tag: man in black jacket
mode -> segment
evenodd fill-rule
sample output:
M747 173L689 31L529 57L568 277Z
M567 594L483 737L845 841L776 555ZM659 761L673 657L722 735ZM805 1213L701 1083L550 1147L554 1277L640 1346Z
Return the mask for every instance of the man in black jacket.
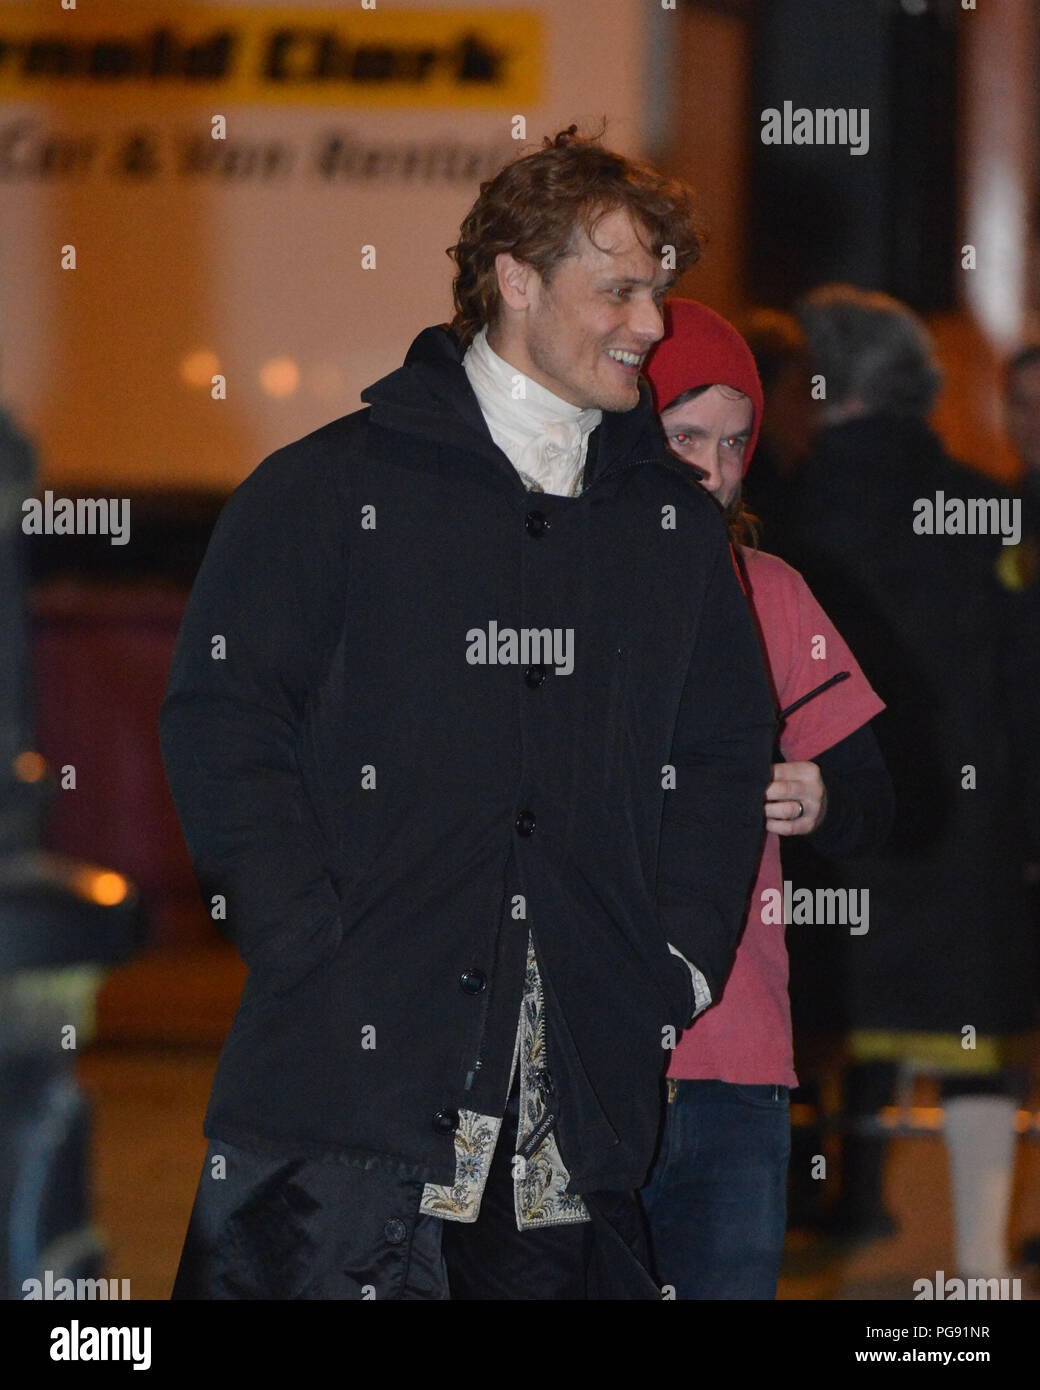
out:
M1001 484L954 461L926 422L942 380L928 330L909 307L886 295L841 284L819 286L798 305L815 370L825 378L827 394L815 449L797 476L785 553L803 572L888 707L873 724L894 783L896 813L889 843L873 854L822 868L827 885L869 893L871 929L860 938L804 931L791 938L796 1031L848 1030L842 1194L831 1216L836 1234L857 1239L891 1233L893 1223L882 1203L885 1137L874 1117L895 1091L897 1063L943 1074L944 1132L950 1160L958 1276L1004 1277L1022 1037L1035 1023L1034 942L1025 911L1023 867L1035 854L1038 778L1040 655L1034 606L1008 580L1007 556L1021 536L1017 501Z
M675 1034L720 993L733 957L759 847L775 720L761 659L718 509L665 450L638 367L661 331L660 298L699 251L686 190L569 130L487 182L460 231L452 331L430 327L415 340L402 368L362 393L369 405L267 458L226 504L188 605L160 723L165 763L196 871L251 971L220 1061L204 1126L211 1141L173 1296L227 1298L652 1298L633 1193L650 1165L659 1118L659 1079Z

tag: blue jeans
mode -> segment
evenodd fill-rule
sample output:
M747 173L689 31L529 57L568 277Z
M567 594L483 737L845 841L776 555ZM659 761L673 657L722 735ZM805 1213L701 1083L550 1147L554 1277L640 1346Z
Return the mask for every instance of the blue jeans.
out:
M660 1284L673 1286L677 1300L774 1299L782 1254L786 1219L786 1178L790 1149L789 1093L787 1086L731 1084L715 1080L671 1080L660 1151L649 1180L641 1194L648 1219L654 1263Z

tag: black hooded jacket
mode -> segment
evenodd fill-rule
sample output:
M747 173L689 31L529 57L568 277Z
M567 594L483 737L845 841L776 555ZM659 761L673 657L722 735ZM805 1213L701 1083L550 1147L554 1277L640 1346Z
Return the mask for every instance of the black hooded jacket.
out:
M717 999L731 965L761 842L775 720L761 656L717 506L665 451L644 384L637 409L605 416L591 439L583 493L577 499L529 493L488 432L451 332L431 327L418 336L402 367L362 393L369 405L270 455L225 505L187 607L159 725L167 773L201 887L250 968L241 1004L219 1063L204 1129L209 1137L288 1153L326 1155L425 1181L451 1183L456 1172L452 1128L459 1109L503 1113L531 929L546 993L547 1046L559 1146L577 1192L639 1185L652 1155L669 1030L686 1024L693 1008L689 971L667 946L670 941L700 969ZM574 670L545 660L474 663L472 632L569 631Z

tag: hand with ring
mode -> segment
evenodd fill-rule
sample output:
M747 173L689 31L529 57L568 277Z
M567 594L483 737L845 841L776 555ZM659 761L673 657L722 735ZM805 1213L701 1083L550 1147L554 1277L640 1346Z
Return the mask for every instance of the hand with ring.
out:
M820 826L826 814L826 791L818 765L811 762L787 762L773 765L773 780L766 789L765 800L766 829L781 836L808 835Z

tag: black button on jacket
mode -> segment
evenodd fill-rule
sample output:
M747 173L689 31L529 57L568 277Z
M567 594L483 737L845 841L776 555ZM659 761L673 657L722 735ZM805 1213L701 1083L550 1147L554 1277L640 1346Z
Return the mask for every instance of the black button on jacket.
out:
M761 841L775 720L761 655L717 506L664 447L645 386L632 412L606 415L591 441L583 494L574 499L540 495L534 524L530 494L489 435L451 333L431 327L417 337L403 366L362 394L369 405L274 453L243 482L225 505L187 606L160 721L163 760L205 900L218 899L250 974L220 1060L205 1123L208 1137L286 1153L335 1156L424 1181L452 1182L457 1112L503 1113L531 930L544 981L547 1057L560 1150L576 1192L639 1186L653 1154L668 1030L687 1023L693 998L688 973L669 941L700 969L717 999L732 961ZM502 637L549 629L561 646L512 656ZM551 675L534 691L523 674L533 662ZM472 630L496 634L475 662ZM487 981L476 994L460 988L460 971Z

